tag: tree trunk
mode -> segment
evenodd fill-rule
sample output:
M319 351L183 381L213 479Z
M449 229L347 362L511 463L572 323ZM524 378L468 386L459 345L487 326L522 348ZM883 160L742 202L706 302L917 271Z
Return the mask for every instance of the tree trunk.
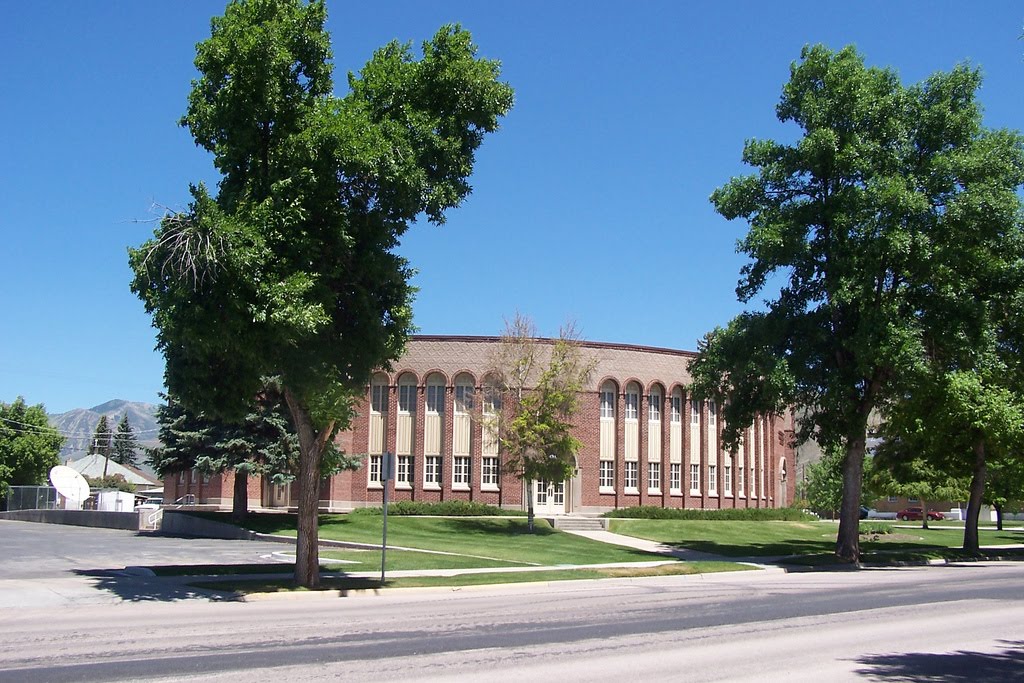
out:
M242 523L246 519L248 504L248 495L247 491L248 483L248 469L240 468L234 471L233 501L231 517L232 521L236 523Z
M926 499L922 497L921 499L922 517L922 529L926 530L929 528L928 525L929 518L928 517L929 508Z
M299 489L296 548L295 583L306 588L317 588L320 582L318 552L318 518L320 487L320 473L323 450L333 428L333 421L318 433L314 426L308 409L287 387L283 387L283 392L299 436L300 448L300 459L298 479Z
M863 470L866 441L866 416L863 430L854 436L848 437L845 457L842 464L843 488L843 495L840 513L840 520L835 555L840 561L856 565L859 561L859 520Z
M973 447L975 459L970 487L970 494L965 524L963 550L975 553L979 552L979 533L978 526L987 473L985 445L983 437L977 436Z
M534 507L533 484L533 479L526 479L526 490L528 510L528 529L531 534L534 530Z
M1001 504L994 504L993 506L996 512L997 531L1003 531L1003 508Z

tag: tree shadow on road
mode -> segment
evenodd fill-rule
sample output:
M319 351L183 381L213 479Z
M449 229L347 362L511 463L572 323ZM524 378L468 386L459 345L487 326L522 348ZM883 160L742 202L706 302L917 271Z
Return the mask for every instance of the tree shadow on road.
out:
M869 655L857 658L865 667L855 672L876 681L893 681L951 683L986 681L1024 682L1024 641L1004 641L999 642L1006 647L1001 651L989 653L983 652L960 651L951 653L916 653Z

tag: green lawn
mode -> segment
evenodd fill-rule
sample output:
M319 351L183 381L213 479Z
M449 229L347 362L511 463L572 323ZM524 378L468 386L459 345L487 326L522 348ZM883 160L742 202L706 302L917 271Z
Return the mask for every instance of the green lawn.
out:
M664 556L599 542L553 529L544 520L537 520L534 532L529 532L525 518L440 517L410 517L397 516L388 518L388 545L428 550L437 550L481 559L527 565L574 565L650 561ZM319 535L321 539L377 544L381 543L382 517L373 515L320 515ZM251 515L245 527L255 531L290 536L295 536L295 515ZM203 514L219 521L227 521L227 515ZM475 563L473 566L496 566ZM443 561L435 557L432 561Z
M673 546L732 557L759 556L778 556L829 553L834 550L837 530L837 524L830 522L642 520L641 520L612 519L609 524L612 532L663 542ZM962 545L964 532L960 529L924 529L899 525L893 527L893 533L862 537L861 549L866 552L908 549L917 550L929 547L942 548L955 548ZM982 530L979 535L981 545L998 545L1024 542L1024 535L1019 531L1009 530L1001 532Z

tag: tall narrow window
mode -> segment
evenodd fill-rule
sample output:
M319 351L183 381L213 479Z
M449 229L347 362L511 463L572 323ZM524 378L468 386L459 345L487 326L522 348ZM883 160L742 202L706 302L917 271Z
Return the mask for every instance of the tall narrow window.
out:
M444 395L445 387L442 378L434 374L428 381L427 387L426 408L427 412L433 414L442 414L444 411Z
M614 419L615 415L615 389L613 384L606 382L602 387L600 394L600 417L603 419Z
M681 422L682 400L682 396L678 389L671 395L670 412L670 423L677 424Z
M700 465L696 463L690 464L690 490L691 494L699 494L700 490Z
M368 465L368 485L374 487L380 487L382 484L381 475L382 455L370 455Z
M708 493L712 495L717 494L717 466L711 463L708 467Z
M496 490L499 484L499 462L497 457L483 457L481 467L481 486L483 489Z
M614 489L614 461L601 461L599 471L599 487L602 492L612 492Z
M681 463L670 463L670 493L681 493Z
M717 407L715 401L708 401L708 423L710 427L714 427L716 425L717 413Z
M637 492L638 486L638 462L625 462L624 479L624 486L627 491Z
M700 401L693 399L690 401L691 413L691 425L696 426L700 425Z
M652 388L648 396L648 420L652 422L660 422L661 418L662 402L662 397L661 390L657 388Z
M648 462L648 493L660 493L661 485L661 464L657 462Z
M474 388L470 377L461 374L456 380L455 388L454 407L455 414L468 414L473 405Z
M732 495L732 469L731 465L723 465L723 487L725 495Z
M441 460L440 456L426 456L424 468L424 484L425 488L439 488L441 481Z
M452 480L453 488L465 489L469 487L470 481L470 457L458 456L453 458L453 475Z
M413 473L412 456L398 456L397 461L396 484L396 488L410 488L412 484Z
M639 416L639 388L632 384L627 387L625 398L625 419L630 420L636 420Z

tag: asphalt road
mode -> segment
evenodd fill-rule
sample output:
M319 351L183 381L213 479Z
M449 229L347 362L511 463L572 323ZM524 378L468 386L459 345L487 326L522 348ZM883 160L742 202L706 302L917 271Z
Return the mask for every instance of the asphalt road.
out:
M543 677L560 681L684 680L689 681L838 681L1024 681L1024 563L989 564L798 574L751 572L643 579L564 582L473 589L392 591L376 597L330 598L314 595L253 602L213 602L202 597L144 595L103 603L75 601L3 611L0 621L0 681L210 680L214 681L293 680L428 681L451 679L489 681ZM109 594L109 587L95 585L92 591ZM0 543L7 539L0 523Z

